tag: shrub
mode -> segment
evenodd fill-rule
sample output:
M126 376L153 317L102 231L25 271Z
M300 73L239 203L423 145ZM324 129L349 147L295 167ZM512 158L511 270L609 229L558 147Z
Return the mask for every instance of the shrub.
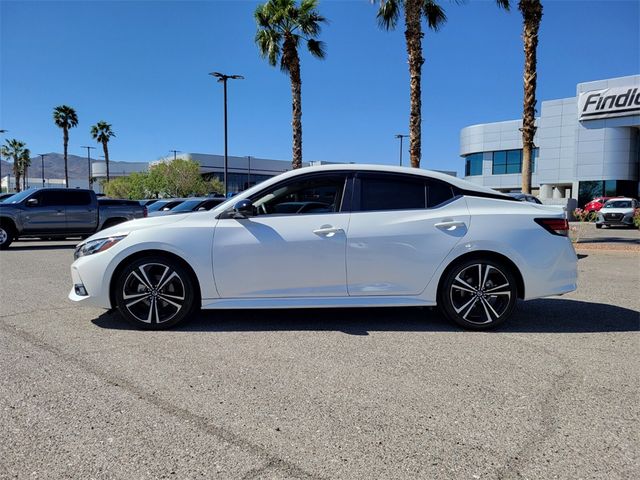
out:
M597 212L593 211L590 212L586 210L578 208L576 208L573 213L576 219L581 222L589 222L594 221L597 217Z

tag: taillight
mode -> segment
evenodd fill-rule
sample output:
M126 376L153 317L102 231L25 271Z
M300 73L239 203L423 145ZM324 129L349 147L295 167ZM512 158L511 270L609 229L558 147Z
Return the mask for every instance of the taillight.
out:
M146 206L144 206L143 209L143 217L147 217L148 215L148 210Z
M555 235L566 236L568 235L569 227L568 221L566 219L550 218L537 218L533 220L544 228L550 233Z

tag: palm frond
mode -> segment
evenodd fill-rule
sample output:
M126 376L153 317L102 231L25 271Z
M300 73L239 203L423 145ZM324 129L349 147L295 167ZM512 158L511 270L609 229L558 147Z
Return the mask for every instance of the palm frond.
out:
M402 4L402 0L381 0L379 9L377 13L377 18L379 27L388 30L394 30L400 17L400 12Z
M427 22L428 27L434 31L438 31L443 24L446 23L447 19L444 9L434 0L423 0L422 9Z
M324 42L318 40L312 39L307 39L307 48L310 53L315 57L319 59L324 59L326 56L326 47Z

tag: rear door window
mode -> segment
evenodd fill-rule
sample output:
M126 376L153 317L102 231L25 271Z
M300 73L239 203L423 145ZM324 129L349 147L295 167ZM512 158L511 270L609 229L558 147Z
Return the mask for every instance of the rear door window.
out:
M71 190L64 192L60 192L65 194L65 199L66 205L71 206L82 206L91 205L92 201L90 193L85 191L76 191Z
M358 176L360 187L360 206L359 211L402 210L425 208L427 191L424 180L418 178L414 179L408 176L389 174L363 174Z

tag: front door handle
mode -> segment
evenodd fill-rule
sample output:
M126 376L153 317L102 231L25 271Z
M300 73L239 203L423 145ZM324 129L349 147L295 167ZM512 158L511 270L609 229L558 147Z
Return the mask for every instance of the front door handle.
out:
M436 222L435 227L440 229L443 230L451 231L460 228L466 227L466 226L465 222L461 221L446 221L444 222L437 223Z
M330 237L334 236L337 233L344 232L344 230L343 229L334 227L330 225L324 225L318 229L314 230L313 231L314 234L319 235Z

